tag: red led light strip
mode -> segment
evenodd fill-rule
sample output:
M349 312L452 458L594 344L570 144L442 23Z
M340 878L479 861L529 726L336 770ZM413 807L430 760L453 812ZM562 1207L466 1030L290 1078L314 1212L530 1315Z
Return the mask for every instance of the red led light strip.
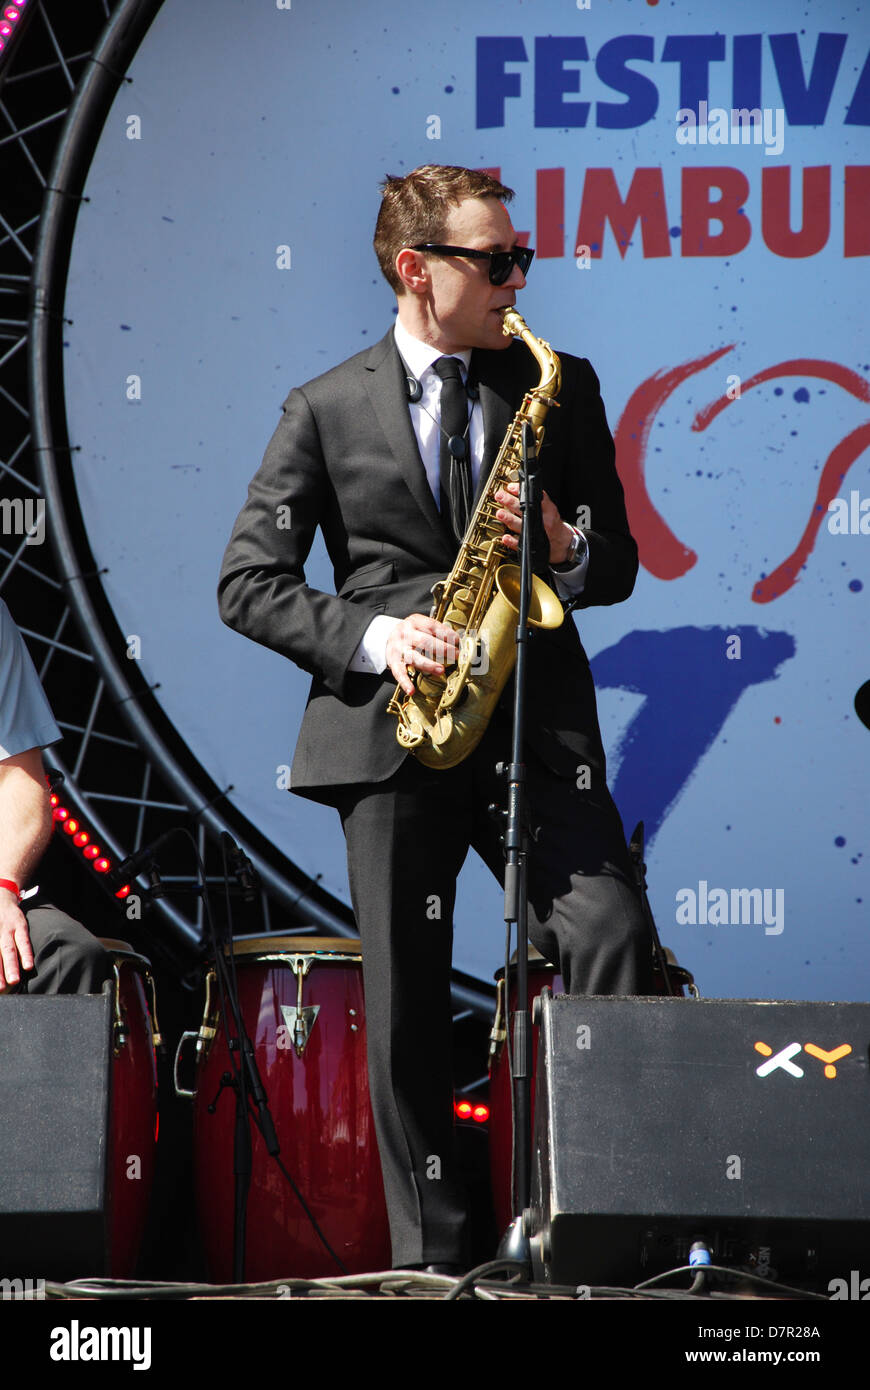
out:
M2 18L0 18L0 54L11 41L18 26L19 21L27 7L28 0L16 0L16 4L5 4L2 9Z
M55 825L71 838L73 845L80 850L84 859L88 861L94 872L104 875L112 868L112 862L91 839L91 835L61 802L56 793L51 793L50 800ZM114 894L119 899L125 899L130 891L130 885L126 884Z

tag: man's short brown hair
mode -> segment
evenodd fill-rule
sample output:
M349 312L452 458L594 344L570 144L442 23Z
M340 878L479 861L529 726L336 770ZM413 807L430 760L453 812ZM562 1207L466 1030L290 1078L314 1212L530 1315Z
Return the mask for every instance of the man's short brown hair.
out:
M486 173L457 166L424 165L401 177L387 176L381 186L383 195L374 236L374 248L383 274L396 293L403 294L404 287L396 272L395 261L401 249L421 243L442 241L451 208L469 197L494 197L507 204L514 192Z

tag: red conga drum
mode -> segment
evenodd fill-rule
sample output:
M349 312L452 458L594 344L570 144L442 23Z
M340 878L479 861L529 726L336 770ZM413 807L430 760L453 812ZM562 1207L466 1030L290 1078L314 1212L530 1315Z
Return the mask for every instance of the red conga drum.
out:
M375 1271L390 1267L390 1240L378 1151L369 1096L360 941L352 939L275 936L237 938L233 945L241 1014L250 1039L280 1146L280 1158L328 1242L349 1273ZM205 1012L199 1033L182 1036L179 1055L186 1038L197 1037L194 1133L194 1176L201 1233L211 1279L224 1283L233 1279L235 1086L237 1054L230 1055L213 968L207 975ZM252 1174L247 1206L245 1281L258 1282L290 1277L312 1278L340 1274L292 1187L252 1121Z
M114 961L113 1051L109 1170L109 1251L111 1275L120 1279L134 1276L147 1219L155 1167L158 1120L158 1103L155 1046L161 1042L157 1029L155 990L149 961L124 942L101 938L101 944Z

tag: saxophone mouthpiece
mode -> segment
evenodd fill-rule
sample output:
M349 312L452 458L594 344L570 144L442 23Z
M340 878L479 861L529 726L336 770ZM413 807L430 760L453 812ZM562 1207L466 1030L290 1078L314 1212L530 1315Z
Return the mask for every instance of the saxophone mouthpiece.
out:
M503 334L508 337L519 336L527 329L525 322L514 306L505 306L502 311L503 317Z

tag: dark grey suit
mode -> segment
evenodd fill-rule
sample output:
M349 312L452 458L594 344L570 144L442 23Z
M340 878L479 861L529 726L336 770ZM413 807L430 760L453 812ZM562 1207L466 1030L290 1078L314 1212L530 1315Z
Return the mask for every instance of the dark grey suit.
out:
M397 1264L461 1259L463 1208L450 1176L449 978L455 877L471 844L499 875L502 850L485 806L499 795L491 764L508 753L509 720L501 709L477 752L454 770L430 772L400 750L386 706L395 680L347 670L373 615L429 612L431 586L449 571L455 558L427 481L412 427L403 369L390 331L380 343L291 393L227 548L219 588L222 617L229 625L286 656L314 676L291 772L293 791L337 806L345 829L352 894L363 945L371 1081ZM534 818L545 830L530 859L530 932L539 950L560 954L563 972L576 992L644 992L648 982L640 912L630 887L621 826L608 792L591 673L572 619L555 631L533 635L527 741ZM620 602L632 591L638 565L596 376L587 361L563 355L560 404L549 411L542 457L543 485L564 518L573 522L581 505L590 508L588 579L576 607ZM470 371L479 384L485 431L483 482L526 389L538 382L538 367L525 345L515 340L504 352L474 351ZM318 524L334 567L336 595L308 589L303 569ZM576 786L581 764L590 768L590 789Z

